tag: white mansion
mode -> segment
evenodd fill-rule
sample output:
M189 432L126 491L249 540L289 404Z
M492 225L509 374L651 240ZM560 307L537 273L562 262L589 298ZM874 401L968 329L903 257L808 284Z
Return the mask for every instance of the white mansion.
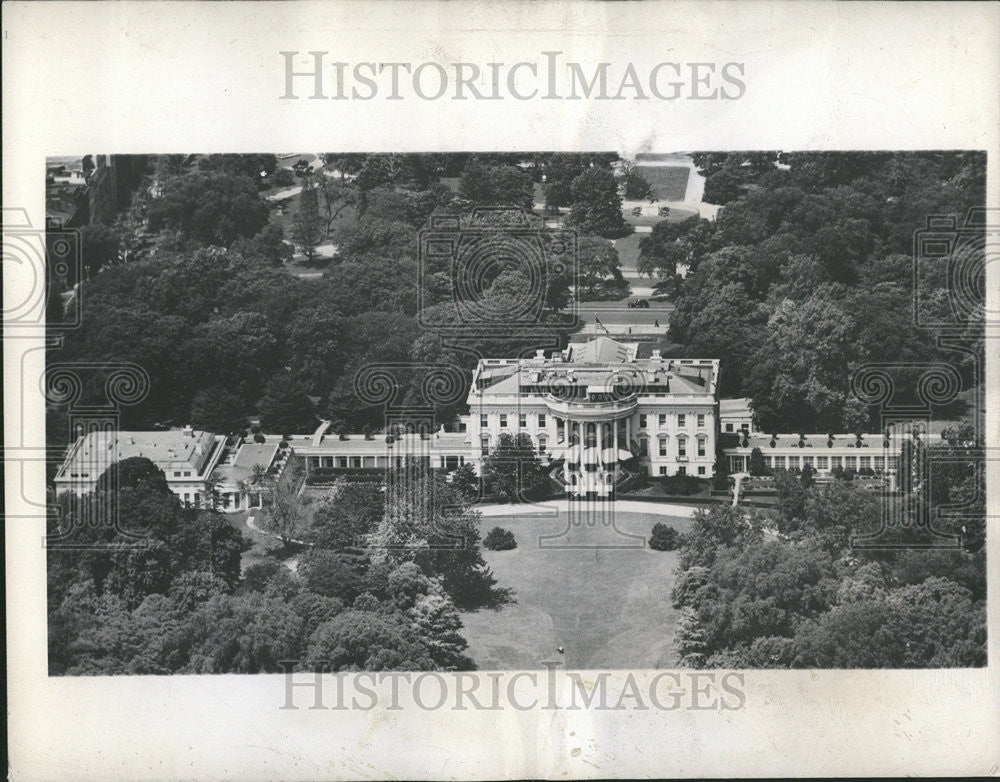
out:
M600 337L545 356L543 350L526 359L484 358L474 370L467 401L469 411L451 432L394 436L333 435L326 421L313 433L290 436L285 450L302 459L307 471L385 470L416 458L426 466L448 471L469 463L477 470L505 434L526 436L570 496L609 497L629 469L653 476L682 475L711 478L715 468L717 439L724 433L736 435L736 443L724 449L731 473L746 471L752 450L759 447L769 468L813 467L821 477L835 469L867 469L892 475L902 436L866 435L764 435L754 432L747 400L719 400L718 393L719 360L666 358L653 349L648 357L638 358L638 345ZM268 435L266 447L237 441L220 460L214 435L186 430L168 443L158 443L170 433L118 432L116 442L81 437L71 448L55 482L57 492L91 490L101 468L115 452L120 460L133 455L148 456L163 469L181 499L201 505L208 492L223 489L222 510L239 510L246 506L247 480L254 464L279 472L288 460Z

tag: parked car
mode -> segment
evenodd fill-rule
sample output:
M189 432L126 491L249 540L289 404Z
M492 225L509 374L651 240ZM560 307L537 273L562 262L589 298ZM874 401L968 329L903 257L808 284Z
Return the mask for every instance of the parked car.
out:
M668 217L670 213L670 208L668 207L662 206L658 208L658 216L663 217Z
M645 299L638 299L629 302L628 307L631 308L649 308L649 302Z
M642 207L636 206L637 207L633 207L631 211L632 215L638 217L642 215Z

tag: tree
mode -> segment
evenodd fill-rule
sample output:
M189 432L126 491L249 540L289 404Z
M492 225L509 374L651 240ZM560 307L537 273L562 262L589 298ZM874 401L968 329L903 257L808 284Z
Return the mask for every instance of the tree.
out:
M755 446L751 452L749 462L749 474L752 476L761 476L767 474L767 468L760 448Z
M350 483L340 478L314 507L310 528L306 537L311 544L319 548L338 550L366 545L367 536L375 531L383 516L385 501L381 485L375 483L359 482Z
M489 533L484 537L483 544L487 549L500 551L513 549L517 547L517 543L513 533L497 526L491 529Z
M520 433L515 436L503 432L494 449L484 461L482 469L487 493L507 502L522 502L540 497L548 486L548 475L536 453L530 436Z
M267 206L258 193L256 182L247 177L222 170L187 172L165 178L159 182L159 194L151 200L148 210L148 228L154 232L165 228L177 230L186 238L202 244L212 244L227 247L238 237L252 238L263 228L268 218Z
M401 615L375 613L370 611L351 610L319 625L309 641L305 664L314 667L323 665L330 671L364 671L435 670L439 669L425 643L411 632L410 623Z
M314 260L316 248L323 239L323 223L320 214L316 185L307 181L303 187L292 227L292 237L310 262Z
M584 299L595 296L598 286L608 280L619 280L623 282L618 252L611 241L593 236L580 236L577 243L577 259L581 289L579 292Z
M282 474L276 481L272 481L262 494L266 512L262 516L260 524L263 529L279 537L286 551L291 551L297 539L302 533L305 513L299 493L302 477L302 468L300 463L295 457L291 457Z
M459 493L465 501L471 503L479 499L480 495L480 479L475 470L469 462L460 466L452 472L452 485Z
M631 161L625 161L622 166L621 177L624 193L624 198L628 200L643 200L647 198L653 199L654 195L653 190L650 184L640 172L637 166Z
M222 386L215 386L197 391L192 402L190 421L194 427L218 434L232 434L245 429L246 419L242 412L242 402L237 396Z
M696 565L709 566L714 562L719 550L729 547L738 549L758 543L762 540L762 523L757 511L726 505L707 508L700 508L692 515L692 527L681 536L681 547L680 560L682 568L689 568Z
M282 372L274 376L264 388L264 394L257 404L262 428L267 432L277 433L311 432L315 427L316 419L312 404L308 396L306 388L287 373Z
M680 535L677 530L657 521L653 526L649 544L650 548L661 551L672 551L679 547L680 539Z
M625 222L621 212L622 205L614 175L607 169L594 166L586 170L574 179L571 186L572 205L567 222L583 233L593 234L607 238L618 238L631 232L630 226Z
M742 182L740 178L729 170L722 170L706 178L703 199L706 203L721 205L727 204L739 198L743 192Z

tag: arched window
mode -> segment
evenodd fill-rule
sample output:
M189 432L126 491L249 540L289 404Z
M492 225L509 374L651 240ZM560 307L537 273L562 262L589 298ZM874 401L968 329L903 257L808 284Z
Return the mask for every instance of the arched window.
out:
M606 476L606 483L610 486L613 482L613 475L609 472Z
M538 438L538 453L543 455L546 451L547 445L547 437L544 435L540 435Z
M667 447L668 449L668 437L664 435L658 438L658 448L659 456L666 457L668 454Z
M489 447L490 439L489 435L482 435L481 438L481 456L489 456Z

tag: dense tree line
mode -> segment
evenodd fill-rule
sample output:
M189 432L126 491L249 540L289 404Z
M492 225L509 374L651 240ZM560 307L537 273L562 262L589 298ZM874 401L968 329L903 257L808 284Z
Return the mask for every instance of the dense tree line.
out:
M974 447L957 432L949 432L949 443L929 450L947 465L933 480L934 507L947 500L969 502L960 519L941 517L931 524L938 532L959 534L962 548L922 549L931 539L915 522L913 505L902 508L909 521L883 531L878 549L851 548L851 537L878 531L883 499L848 481L811 484L786 471L777 471L779 501L773 519L753 510L719 506L696 512L691 530L681 535L680 566L672 597L679 611L674 642L683 664L697 667L804 668L878 668L973 667L986 665L985 597L985 481L973 458Z
M382 427L381 411L359 399L353 386L357 371L374 363L412 364L449 362L470 370L478 355L518 355L544 344L562 344L571 327L559 313L569 302L573 265L539 250L545 264L532 333L497 338L495 323L481 323L456 303L464 297L497 314L522 309L526 258L510 257L477 278L475 291L456 290L455 263L448 259L421 264L418 233L433 214L455 215L462 229L475 229L488 253L493 229L500 247L505 226L474 223L474 208L503 204L521 215L519 227L544 234L542 219L533 213L533 187L549 172L549 186L565 180L571 221L582 231L579 246L583 295L601 297L626 291L612 244L596 235L620 230L613 215L619 204L610 167L614 156L532 155L329 155L323 156L328 171L305 175L299 206L287 237L271 203L261 196L281 171L273 155L159 156L150 163L150 173L132 208L115 227L90 230L84 241L85 260L92 273L84 294L73 302L87 327L70 333L51 358L60 361L133 361L151 374L151 395L123 412L123 426L138 429L188 423L222 433L242 430L248 416L259 414L267 431L308 431L323 416L351 430ZM296 246L309 258L322 240L337 244L338 254L318 279L297 279L283 268ZM403 369L401 394L419 395L421 372ZM143 237L131 254L123 250L125 224ZM457 402L436 405L442 421L450 420L462 406ZM102 378L94 378L86 394L100 396ZM417 327L420 306L430 329Z
M936 346L937 331L915 326L913 248L914 232L924 227L929 216L954 213L962 221L968 209L985 204L984 155L976 153L823 153L696 154L695 162L708 177L705 200L726 204L713 222L695 217L678 224L660 222L641 243L640 270L677 285L676 308L670 319L670 336L689 354L719 356L722 362L721 394L750 396L759 425L767 431L854 431L871 425L867 408L849 392L853 369L867 362L913 363L944 360L964 368L967 381L974 357ZM946 259L925 259L916 270L928 312L950 323ZM711 199L708 190L722 176L738 181L727 198ZM902 399L914 398L916 375L904 377L896 389ZM974 356L983 326L975 318L968 329ZM682 263L689 271L681 281L676 270Z
M302 669L353 670L471 670L457 610L501 605L510 595L497 587L479 549L478 515L468 510L464 496L438 477L408 473L406 492L384 494L379 485L339 483L317 501L312 518L295 531L304 541L296 573L277 560L251 565L241 575L240 556L248 546L240 532L217 512L183 508L159 470L146 459L131 458L108 469L94 494L80 500L62 499L62 513L52 516L49 533L49 670L52 675L279 672L287 660ZM110 505L119 525L78 523Z

